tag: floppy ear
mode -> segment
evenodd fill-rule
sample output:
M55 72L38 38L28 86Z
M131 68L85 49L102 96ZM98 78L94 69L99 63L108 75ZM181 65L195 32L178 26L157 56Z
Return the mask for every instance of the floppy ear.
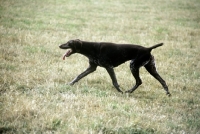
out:
M82 41L80 39L76 39L73 41L80 42Z
M76 51L80 52L79 51L81 50L82 46L82 41L78 39L76 39L74 40L76 49Z

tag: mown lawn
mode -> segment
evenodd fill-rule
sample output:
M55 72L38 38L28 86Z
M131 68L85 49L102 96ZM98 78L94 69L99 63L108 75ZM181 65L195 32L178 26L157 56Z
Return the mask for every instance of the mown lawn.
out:
M28 0L0 0L0 133L68 133L72 134L79 133L106 133L130 134L169 133L179 134L188 133L200 133L200 94L199 90L200 84L200 53L199 55L200 47L200 2L197 0L170 0L172 1L151 0L147 1L143 0L117 0L113 1L107 0L98 1L92 0L45 0L41 1L37 0L32 1ZM161 85L143 68L140 69L143 83L133 94L120 94L113 86L110 78L105 69L98 67L97 71L78 82L73 86L66 85L88 67L88 60L83 56L76 54L63 61L62 56L66 51L59 49L59 45L66 42L71 39L79 39L89 41L102 41L107 42L139 44L147 47L164 41L165 45L152 51L152 53L155 57L158 70L167 83L172 96L167 98ZM118 81L123 92L129 89L136 83L129 69L129 62L115 68Z

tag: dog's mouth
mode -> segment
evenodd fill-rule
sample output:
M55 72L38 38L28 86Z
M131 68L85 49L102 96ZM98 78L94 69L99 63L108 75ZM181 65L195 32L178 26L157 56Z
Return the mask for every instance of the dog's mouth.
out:
M68 49L67 51L63 56L63 60L65 60L65 57L68 57L72 54L73 50L72 49Z

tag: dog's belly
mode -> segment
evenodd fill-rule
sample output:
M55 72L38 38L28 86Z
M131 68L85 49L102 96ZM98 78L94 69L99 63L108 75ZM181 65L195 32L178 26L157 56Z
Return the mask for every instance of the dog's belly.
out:
M115 59L115 60L107 58L99 57L101 58L89 58L90 63L92 63L98 66L105 67L105 68L109 67L113 68L118 66L123 63L127 61L125 60L123 60L123 61Z
M90 57L89 61L94 64L98 66L105 67L114 67L111 63L111 62L104 59L100 59L94 58L91 59Z

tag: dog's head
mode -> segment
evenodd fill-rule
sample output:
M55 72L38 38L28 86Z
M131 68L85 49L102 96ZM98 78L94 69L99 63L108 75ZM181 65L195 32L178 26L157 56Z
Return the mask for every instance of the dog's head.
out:
M69 57L71 55L80 51L82 44L81 40L77 39L75 40L71 40L66 43L59 46L61 49L68 49L68 51L64 54L63 59L65 59L65 57Z

